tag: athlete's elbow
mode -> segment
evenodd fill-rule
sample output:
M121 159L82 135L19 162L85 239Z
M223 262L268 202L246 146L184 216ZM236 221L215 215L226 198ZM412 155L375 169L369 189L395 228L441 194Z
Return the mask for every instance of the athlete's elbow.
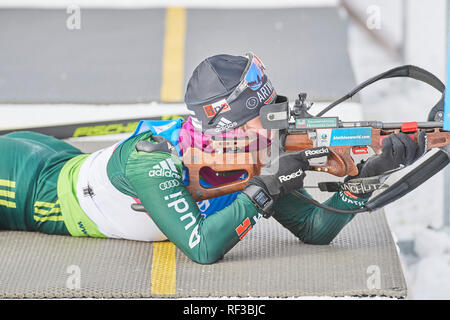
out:
M223 254L219 252L203 250L201 252L194 256L189 256L190 259L194 262L199 263L197 264L207 265L215 263L221 259L223 258Z
M198 263L198 264L207 265L213 264L220 260L222 257L220 256L212 255L208 255L202 256L204 255L190 259L193 260L191 261Z
M328 238L330 237L325 238L312 236L313 237L305 237L299 238L303 243L313 245L329 245L332 241L334 239Z
M193 262L203 265L208 265L213 264L219 260L217 259L211 259L205 258L202 258L198 259L192 259Z
M336 237L339 232L339 230L325 230L321 229L317 230L317 229L304 234L300 237L299 238L302 242L306 244L317 245L329 245Z

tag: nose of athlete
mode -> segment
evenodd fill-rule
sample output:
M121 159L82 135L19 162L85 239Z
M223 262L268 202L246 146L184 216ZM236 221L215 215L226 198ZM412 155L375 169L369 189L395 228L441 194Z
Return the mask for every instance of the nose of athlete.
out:
M261 122L260 117L261 116L258 116L250 120L244 125L244 129L248 132L253 132L263 136L268 139L272 139L272 134L271 130L264 129Z

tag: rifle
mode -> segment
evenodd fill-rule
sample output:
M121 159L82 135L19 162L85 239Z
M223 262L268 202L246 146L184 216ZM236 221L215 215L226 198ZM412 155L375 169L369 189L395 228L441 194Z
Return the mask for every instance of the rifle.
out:
M391 134L402 132L417 141L420 130L425 130L427 134L427 150L439 148L436 153L391 186L385 184L386 179L394 172L401 170L403 167L386 172L379 176L350 180L346 182L321 182L318 186L320 190L329 192L346 191L357 193L387 189L368 201L362 209L348 211L335 209L324 205L297 192L293 193L304 200L336 213L356 213L376 210L398 199L415 189L450 163L450 132L443 130L445 85L435 76L426 70L410 65L405 65L387 71L369 79L356 87L347 94L329 105L315 116L308 112L312 104L306 102L306 94L301 93L291 109L286 97L280 96L274 104L266 105L261 108L260 115L262 125L265 129L276 130L279 134L276 143L281 151L288 152L306 150L305 154L310 162L309 170L331 174L338 177L358 175L357 161L366 159L381 152L382 140ZM325 113L353 96L361 90L379 80L400 77L407 77L426 83L442 93L441 98L431 111L426 122L385 123L380 121L363 121L343 122L337 117L322 117ZM189 172L189 184L187 188L196 201L212 198L243 190L251 177L259 174L264 163L270 160L270 155L261 157L261 152L245 151L245 147L249 145L250 139L236 139L232 141L215 141L220 152L209 154L197 148L190 148L183 154L183 161ZM245 178L220 185L208 187L203 186L200 181L200 169L206 166L217 172L232 172L239 171L246 174Z

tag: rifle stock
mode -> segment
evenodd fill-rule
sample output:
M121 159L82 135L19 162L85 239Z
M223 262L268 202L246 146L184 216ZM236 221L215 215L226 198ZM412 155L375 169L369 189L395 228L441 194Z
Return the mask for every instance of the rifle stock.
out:
M258 152L215 153L211 153L205 152L197 148L188 148L183 155L183 161L188 170L189 176L189 183L186 187L196 201L212 198L240 191L244 189L249 179L254 176L259 175L262 165L262 159L258 156ZM242 171L247 173L247 178L215 186L207 187L203 186L200 182L201 177L200 170L204 167L208 167L217 172Z
M186 187L196 201L213 198L243 190L251 177L259 175L262 167L267 160L267 157L261 156L267 153L255 152L231 152L211 153L205 152L197 148L188 148L183 156L183 161L189 172L189 183ZM312 164L309 170L331 174L338 177L351 176L355 176L359 173L356 164L351 154L353 148L369 147L377 154L381 153L382 140L390 134L402 132L401 129L386 130L371 128L371 144L364 146L344 146L328 147L330 152L325 163L321 164ZM210 187L203 186L200 182L201 177L200 170L204 167L208 167L217 172L238 171L246 172L247 176L244 179ZM286 152L300 151L312 148L317 146L307 133L288 133L284 141L284 148ZM428 142L427 149L439 148L445 146L450 145L450 132L442 130L440 127L426 129ZM413 139L417 141L419 131L405 132Z

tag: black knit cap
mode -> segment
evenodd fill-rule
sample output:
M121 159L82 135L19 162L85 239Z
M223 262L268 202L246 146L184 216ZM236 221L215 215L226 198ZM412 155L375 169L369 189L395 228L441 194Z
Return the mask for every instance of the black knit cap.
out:
M244 124L248 121L258 116L260 108L265 104L272 103L276 98L276 94L266 74L264 75L262 83L257 89L246 88L234 101L225 101L229 96L240 83L249 60L247 57L222 54L210 57L204 60L197 66L188 82L185 98L185 102L190 112L194 127L198 130L211 134L219 134L233 129Z

